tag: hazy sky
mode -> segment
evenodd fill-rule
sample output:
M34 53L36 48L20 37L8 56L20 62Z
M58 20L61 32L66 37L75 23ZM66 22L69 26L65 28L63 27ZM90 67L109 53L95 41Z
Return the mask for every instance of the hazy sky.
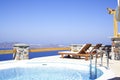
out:
M108 38L113 36L113 16L108 14L107 9L105 9L109 7L115 9L116 9L117 5L117 0L0 0L0 42L21 42L33 44L74 44L79 43L81 44L86 43L90 43L94 44L99 43L107 44L111 44L111 40L112 39Z

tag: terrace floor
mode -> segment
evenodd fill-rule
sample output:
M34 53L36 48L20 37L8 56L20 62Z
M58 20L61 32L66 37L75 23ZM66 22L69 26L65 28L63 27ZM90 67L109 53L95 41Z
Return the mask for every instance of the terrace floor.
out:
M69 58L59 58L62 56L58 55L56 56L51 56L47 57L35 58L31 59L34 61L35 60L36 61L49 62L68 62L72 63L85 64L90 64L90 63L89 59L88 61L85 61L85 59L75 59L71 58L73 59ZM109 58L109 69L108 70L112 71L116 77L120 77L120 60L110 60ZM103 58L103 66L102 67L106 69L107 65L107 59L105 55ZM97 58L97 66L100 67L102 66L100 66L101 62L101 59L99 58ZM94 57L92 61L93 63L94 65L95 59ZM120 80L120 78L118 79Z

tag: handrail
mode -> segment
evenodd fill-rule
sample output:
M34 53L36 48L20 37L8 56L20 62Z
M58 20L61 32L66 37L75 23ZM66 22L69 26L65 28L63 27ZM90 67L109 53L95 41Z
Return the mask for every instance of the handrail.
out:
M105 50L107 54L106 54L107 56L107 67L105 68L109 69L109 57L108 53L109 54L107 50L108 49Z
M92 79L92 54L90 52L90 70L89 74L90 72L90 77L88 78Z
M95 65L94 74L92 74L92 64L93 66L92 61L93 56L92 53L94 50L94 48L90 53L90 79L96 79L97 77L97 59L98 53L96 51L95 58ZM96 50L96 49L95 48L95 50Z
M109 69L109 50L107 46L104 46L104 51L106 52L101 52L100 55L101 61L100 66L103 66L103 53L106 53L106 69Z
M103 53L100 53L101 62L100 66L103 66Z
M92 57L93 59L92 50L90 53L90 79L96 79L97 77L97 64L98 52L96 52L95 57L95 64L92 63ZM106 69L109 69L109 57L108 50L106 48L105 51L107 54L106 53L107 57L107 60L106 65L107 63ZM100 56L101 60L100 58L101 62L100 66L103 66L103 52L100 52ZM92 65L95 65L94 70L94 74L92 70Z

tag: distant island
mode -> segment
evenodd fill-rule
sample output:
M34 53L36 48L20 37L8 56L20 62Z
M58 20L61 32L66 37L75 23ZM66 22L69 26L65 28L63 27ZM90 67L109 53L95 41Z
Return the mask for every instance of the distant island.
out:
M45 44L28 44L30 46L30 49L29 52L45 52L45 51L55 51L55 50L70 50L70 48L68 46L65 46L65 45L59 45L59 44L46 44L46 45ZM3 42L3 43L0 43L0 54L10 54L13 53L13 46L14 46L14 44L23 44L23 43L19 43L19 42ZM25 43L24 43L25 44Z
M44 48L57 47L66 47L66 45L54 44L27 44L31 47L29 48ZM1 43L0 44L0 48L4 48L11 49L13 48L14 44L20 44L22 42L3 42Z
M1 42L0 44L0 48L13 48L13 45L19 43L17 42Z

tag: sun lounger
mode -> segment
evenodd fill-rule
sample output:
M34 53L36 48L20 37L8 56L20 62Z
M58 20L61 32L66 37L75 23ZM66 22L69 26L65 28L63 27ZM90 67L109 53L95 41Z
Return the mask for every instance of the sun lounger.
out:
M81 48L79 52L67 51L62 51L57 53L60 54L63 59L64 57L64 55L69 55L81 57L85 57L85 60L88 60L90 56L90 53L92 55L96 54L97 51L96 50L100 48L102 44L96 44L91 50L87 51L91 46L91 44L85 44L85 46L84 44L82 48Z
M98 51L99 49L102 45L103 44L96 44L90 52L87 52L92 55L93 55L97 53L98 53L97 56L99 55L100 51Z
M83 45L83 46L78 52L68 51L62 51L57 53L60 54L63 59L64 57L64 55L68 55L77 56L79 57L84 56L86 61L87 59L88 61L88 54L86 52L89 48L91 45L92 44L87 44Z

